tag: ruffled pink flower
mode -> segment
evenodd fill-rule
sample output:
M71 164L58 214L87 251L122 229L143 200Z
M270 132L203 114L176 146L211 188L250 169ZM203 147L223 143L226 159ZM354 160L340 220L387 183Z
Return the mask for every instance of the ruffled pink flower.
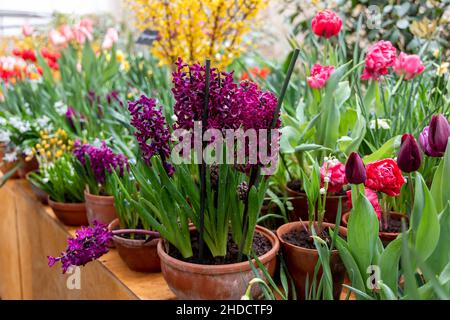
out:
M334 70L334 66L321 66L320 64L316 64L312 67L309 78L308 76L307 81L308 85L312 88L318 89L323 87L325 86L327 81L331 74Z
M320 169L321 181L321 185L323 188L324 182L328 182L328 187L327 191L329 192L336 193L342 191L342 187L347 184L345 172L345 165L340 162L336 159L332 159L334 160L329 160L324 162L324 163Z
M311 25L312 30L317 36L322 37L329 38L338 34L341 29L342 25L342 21L340 17L334 12L330 10L322 10L324 11L319 11L316 15L312 20Z
M403 52L401 52L397 58L393 67L394 71L397 75L404 75L404 80L409 80L413 78L417 75L423 72L425 68L419 56L417 55L409 55Z
M366 197L372 205L376 214L377 214L378 220L380 220L382 211L378 200L378 196L376 192L369 188L365 188L365 195ZM352 203L351 190L347 190L347 198L348 198L347 202L347 206L348 208L352 208Z
M114 28L108 28L103 41L102 46L103 49L110 49L113 45L115 43L118 41L118 33L116 29Z
M380 76L386 75L388 72L388 68L393 66L395 62L396 56L396 50L394 46L388 41L381 40L376 43L369 48L366 55L365 60L365 67L361 76L361 80L379 80Z

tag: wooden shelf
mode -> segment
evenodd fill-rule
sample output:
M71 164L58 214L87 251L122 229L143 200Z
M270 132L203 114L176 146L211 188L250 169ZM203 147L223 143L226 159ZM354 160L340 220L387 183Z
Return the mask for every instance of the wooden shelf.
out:
M162 299L176 299L160 273L142 273L131 271L120 258L116 250L112 249L98 260L90 263L80 269L81 289L68 289L67 284L70 274L62 275L59 265L51 268L47 267L47 255L57 255L65 249L67 236L74 235L76 228L65 226L57 219L50 208L41 204L35 197L27 181L23 180L10 180L0 191L0 213L2 218L0 226L0 299Z

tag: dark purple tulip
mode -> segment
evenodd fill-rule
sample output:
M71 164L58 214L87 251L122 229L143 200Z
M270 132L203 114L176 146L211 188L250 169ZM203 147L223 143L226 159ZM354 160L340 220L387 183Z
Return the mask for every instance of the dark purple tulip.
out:
M352 152L349 157L346 163L345 168L345 172L347 181L351 184L361 184L365 182L366 178L366 170L363 162L361 158L358 153L354 152Z
M442 156L445 152L450 134L450 125L447 119L441 114L433 116L429 126L429 130L428 141L431 149L438 153Z
M422 149L427 156L434 157L440 157L443 155L442 154L437 152L432 149L429 143L428 137L429 135L429 126L426 126L423 130L419 137L419 142Z
M404 134L402 137L402 141L400 149L397 160L397 164L402 171L408 173L413 172L418 170L421 165L422 159L422 155L418 145L414 137L410 134Z

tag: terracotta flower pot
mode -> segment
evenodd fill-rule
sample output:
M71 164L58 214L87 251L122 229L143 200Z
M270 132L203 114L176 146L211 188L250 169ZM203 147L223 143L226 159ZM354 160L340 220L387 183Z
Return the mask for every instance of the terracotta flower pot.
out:
M39 169L39 164L36 158L34 157L29 161L25 161L25 157L23 155L21 160L22 162L22 166L19 167L18 171L17 171L19 176L21 179L25 179L28 172L35 171Z
M384 246L386 246L391 242L397 238L397 236L401 234L401 232L389 232L379 231L379 236ZM396 212L390 212L387 214L389 218L387 219L391 219L396 221L401 222L401 221L403 217L406 221L407 225L409 225L409 218L407 215ZM342 217L342 225L347 228L348 221L350 214L350 212L346 212ZM383 220L383 216L382 214L382 218Z
M108 227L114 234L113 239L114 244L121 258L131 270L142 272L161 272L161 267L160 260L157 251L157 247L160 237L159 233L157 232L146 230L122 229L119 230L119 220L116 218L110 223ZM152 238L150 241L129 239L121 236L119 236L125 234L142 234L150 236Z
M290 274L293 278L296 288L296 292L298 299L305 299L305 292L306 280L308 276L308 283L311 284L313 280L314 271L319 260L319 256L317 250L315 249L304 248L290 243L284 240L283 236L292 231L299 231L304 228L301 222L291 222L280 227L277 231L277 235L281 243L281 245L286 264ZM330 258L330 264L333 280L333 296L335 300L339 299L346 271L344 266L340 258L337 250L332 250ZM339 227L339 234L346 236L346 229L342 227ZM321 224L324 228L335 227L335 224L325 223ZM320 279L322 272L321 268L316 279ZM304 225L307 226L309 222L304 220Z
M117 214L114 205L114 196L103 196L93 195L85 191L85 201L86 205L87 217L89 225L93 225L94 221L98 221L99 222L107 225L117 218Z
M88 225L88 220L87 220L85 203L65 203L55 202L51 200L50 195L48 198L48 204L53 210L58 219L66 225L73 226Z
M185 262L174 258L167 254L167 249L168 243L162 238L158 244L158 253L161 260L161 267L163 275L166 281L171 289L179 299L198 300L239 300L245 292L248 285L249 281L255 277L250 265L248 261L238 263L219 265L204 265ZM269 251L258 258L267 269L272 277L276 268L277 253L279 249L279 242L276 236L272 232L265 228L257 226L255 230L270 240L272 247ZM254 292L255 296L259 293Z
M31 188L33 192L37 198L42 204L47 205L48 203L48 197L47 193L38 187L33 184L28 178L30 173L33 172L38 172L37 170L33 170L35 171L28 172L25 177L26 177L26 180L28 180L30 184Z
M308 214L308 202L307 197L305 192L298 192L293 190L286 186L288 196L292 198L290 200L293 206L293 210L289 214L289 220L295 222L301 220L305 221L309 219ZM341 197L341 205L342 211L340 212L344 212L348 209L346 207L347 195L328 195L326 202L326 209L324 217L324 221L335 224L339 204L339 200Z

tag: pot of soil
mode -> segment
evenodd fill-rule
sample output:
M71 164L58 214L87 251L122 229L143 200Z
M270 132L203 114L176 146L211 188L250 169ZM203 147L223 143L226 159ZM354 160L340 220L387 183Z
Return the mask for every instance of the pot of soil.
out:
M250 280L255 277L249 261L238 262L238 249L229 236L226 257L205 257L204 265L199 263L198 254L198 237L195 229L192 229L191 241L193 246L194 256L185 260L175 248L162 238L158 244L158 254L161 260L161 267L164 278L178 299L199 300L239 300L245 292ZM272 277L276 268L277 253L279 249L279 242L276 236L269 230L257 225L254 235L253 249L258 257L259 261L266 267ZM262 293L259 287L255 286L252 290L253 297L259 297ZM252 262L256 267L256 262Z
M108 227L113 233L113 242L121 258L131 270L141 272L161 272L161 267L160 260L157 251L157 247L160 237L159 232L139 229L120 229L120 224L117 218L110 223Z
M86 207L87 217L89 225L93 225L94 221L97 221L106 225L110 224L113 220L117 218L116 210L114 204L114 197L112 196L93 195L86 191L84 192Z
M406 224L407 229L409 225L409 218L407 215L396 212L390 212L387 214L382 214L381 216L379 236L384 246L386 246L391 242L397 238L397 236L401 234L402 226L402 220L404 217ZM347 228L348 220L351 212L346 212L342 217L342 225Z
M288 223L280 227L277 231L277 235L280 241L287 267L291 276L292 276L296 287L296 291L298 299L305 299L305 289L307 278L310 285L313 279L315 267L319 260L319 256L313 241L308 230L309 226L308 221L302 222L294 222ZM340 258L337 250L332 250L330 258L330 264L333 280L333 296L335 300L339 299L346 271L344 266ZM322 225L323 229L321 238L331 244L331 239L328 230L329 227L334 228L334 224L323 222ZM339 226L339 234L346 237L346 229ZM322 272L322 267L318 273L318 279L320 279Z
M25 156L22 156L21 163L22 161L22 166L20 166L17 172L18 172L18 176L22 179L25 179L28 172L37 171L39 168L39 164L35 156L30 161L26 161L25 158Z
M58 219L66 225L73 226L88 225L88 220L87 220L85 203L62 203L53 201L48 195L48 204L53 210Z
M30 173L34 172L36 173L40 172L37 170L33 170L35 171L28 172L25 177L29 182L32 190L36 197L42 204L47 205L48 203L48 197L47 193L38 187L33 184L29 178Z
M301 182L297 180L295 180L288 182L286 188L288 195L292 199L290 200L293 206L293 210L289 214L289 220L295 222L301 220L305 221L309 219L308 214L308 203L306 194L301 188ZM336 222L336 218L339 205L339 199L341 199L341 204L342 212L346 212L348 210L346 206L347 196L345 192L337 194L331 194L327 195L325 215L324 216L324 221L330 223L334 224Z

